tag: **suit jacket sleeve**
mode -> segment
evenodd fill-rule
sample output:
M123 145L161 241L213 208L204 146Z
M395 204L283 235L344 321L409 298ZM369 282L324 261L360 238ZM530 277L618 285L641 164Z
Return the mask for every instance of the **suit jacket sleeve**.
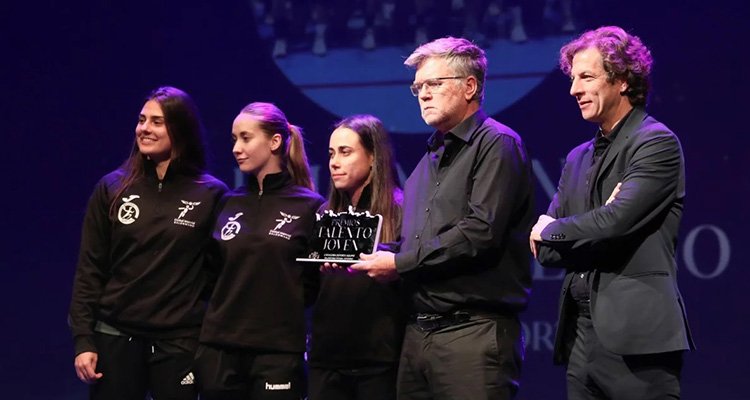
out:
M613 202L582 214L562 217L551 223L541 233L544 243L553 246L562 245L561 248L580 249L585 246L626 236L641 229L655 219L677 199L683 165L681 147L675 135L665 128L637 133L631 148L621 150L633 152L622 178L620 191Z
M539 243L537 258L540 264L546 267L565 267L564 261L568 258L565 253L569 251L562 246L552 247L546 242ZM570 154L566 158L566 162L563 168L557 189L547 210L546 215L558 219L565 215L562 209L565 193L566 176L569 172L570 158Z
M580 244L574 248L572 242L554 243L553 247L551 243L542 241L538 243L538 249L537 260L543 267L564 268L575 266L580 269L584 266L588 264L587 252L588 246L584 246ZM563 218L569 214L568 206L569 188L571 175L575 169L574 165L580 163L580 159L588 146L588 142L586 144L571 151L566 158L558 185L557 191L554 195L550 204L546 212L547 215L557 219Z

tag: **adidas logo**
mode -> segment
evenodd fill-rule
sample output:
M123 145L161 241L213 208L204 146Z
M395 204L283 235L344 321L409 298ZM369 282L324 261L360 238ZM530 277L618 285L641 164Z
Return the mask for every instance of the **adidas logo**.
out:
M182 380L180 384L181 385L193 385L194 383L194 376L192 372L189 372Z

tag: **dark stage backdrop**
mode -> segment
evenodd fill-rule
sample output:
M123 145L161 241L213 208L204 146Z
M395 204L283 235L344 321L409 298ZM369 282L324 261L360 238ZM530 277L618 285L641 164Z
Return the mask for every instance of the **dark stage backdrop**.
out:
M330 17L328 52L325 56L310 55L315 30L300 7L296 12L285 58L271 57L276 38L264 9L255 1L131 1L74 2L5 2L0 13L0 76L4 185L2 196L2 278L0 325L0 399L84 399L86 387L74 377L72 346L66 319L85 204L97 179L120 164L131 145L137 115L146 93L158 85L173 85L188 91L197 101L208 129L212 171L232 186L236 180L229 131L235 114L250 101L272 101L282 108L292 122L306 128L310 160L317 166L319 189L327 190L327 136L335 119L357 111L378 114L392 131L402 174L406 177L422 154L429 130L419 120L417 103L406 88L414 75L400 64L415 46L410 1L398 1L391 17L377 19L378 47L368 52L360 49L363 19L357 13ZM747 339L748 268L741 251L748 242L750 183L748 176L747 73L748 7L744 1L685 2L573 0L575 29L615 23L642 37L655 55L654 89L648 111L678 133L687 159L688 194L678 251L680 283L698 350L686 355L683 384L685 399L748 399L742 380L748 378ZM475 36L487 49L491 64L486 106L493 116L517 130L525 140L534 161L538 212L545 210L558 179L562 159L571 148L594 135L595 128L581 120L575 101L568 95L568 79L555 69L557 50L572 34L562 32L565 24L560 1L523 1L525 43L509 13L483 17L478 24L485 36ZM522 317L527 337L527 353L520 399L564 399L564 370L551 365L551 350L561 275L535 266L531 306ZM462 32L463 14L440 12L430 19L430 34Z

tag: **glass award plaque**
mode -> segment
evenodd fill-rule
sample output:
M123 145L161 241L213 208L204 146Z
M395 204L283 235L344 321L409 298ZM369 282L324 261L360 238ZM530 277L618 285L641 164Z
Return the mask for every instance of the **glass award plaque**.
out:
M318 214L314 229L310 239L305 257L297 258L296 261L324 263L350 264L358 262L360 253L373 253L377 248L379 241L382 222L382 216L378 214L373 215L368 212L357 212L350 206L347 211L337 213L330 210L325 211L322 215Z

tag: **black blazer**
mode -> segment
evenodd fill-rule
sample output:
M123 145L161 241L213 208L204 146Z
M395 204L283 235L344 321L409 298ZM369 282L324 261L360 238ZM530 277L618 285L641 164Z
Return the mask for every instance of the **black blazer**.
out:
M691 349L695 348L689 330L683 302L677 286L675 254L677 234L682 213L685 190L684 160L679 140L668 128L651 117L642 109L636 107L628 117L606 154L592 185L587 183L587 172L593 157L593 140L578 146L568 154L557 191L546 213L556 219L543 230L538 259L543 266L567 269L560 297L559 317L554 356L555 363L567 363L570 347L563 336L574 319L569 319L570 296L566 293L575 271L593 271L591 302L593 325L602 345L610 351L620 354L646 354ZM618 182L623 184L613 203L604 205ZM601 196L593 189L601 184Z

